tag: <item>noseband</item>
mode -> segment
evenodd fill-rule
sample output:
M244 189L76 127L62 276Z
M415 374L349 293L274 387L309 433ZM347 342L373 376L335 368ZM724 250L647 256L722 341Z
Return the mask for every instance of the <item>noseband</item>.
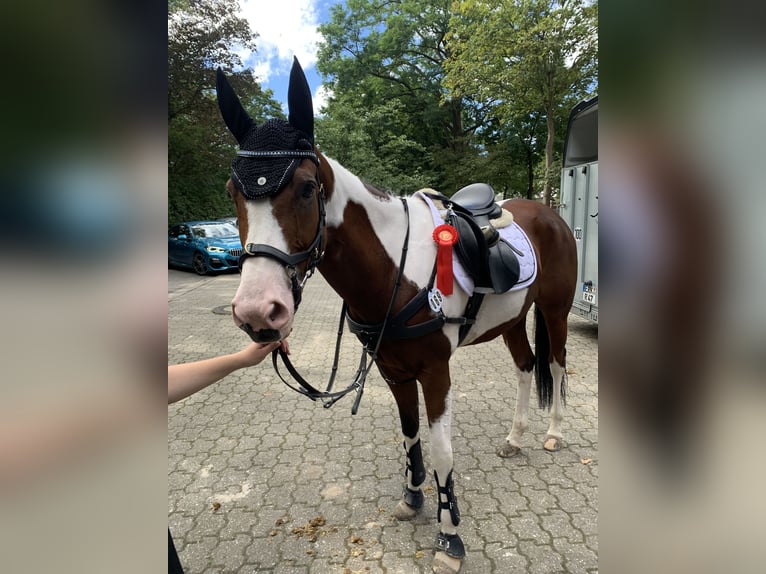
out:
M324 256L322 241L325 224L325 194L323 184L319 181L318 172L316 179L319 189L317 196L319 215L319 219L315 236L311 244L306 250L291 255L269 245L249 243L245 245L239 260L239 267L241 272L243 263L248 257L267 257L273 259L282 264L290 280L294 302L294 308L296 312L302 298L302 291L306 282L312 275ZM279 151L254 151L241 150L236 153L241 157L270 159L286 157L291 158L310 158L319 166L318 156L312 151L291 150ZM308 262L302 279L298 275L297 266L306 260Z

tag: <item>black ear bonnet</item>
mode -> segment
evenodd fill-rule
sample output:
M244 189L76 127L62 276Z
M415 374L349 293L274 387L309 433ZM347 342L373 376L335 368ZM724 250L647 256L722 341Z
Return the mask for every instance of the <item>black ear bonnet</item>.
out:
M216 76L216 88L219 107L225 123L238 142L240 149L232 163L232 180L236 188L248 199L257 199L277 194L291 179L297 167L303 159L308 158L319 164L319 160L313 149L314 139L313 135L314 127L312 99L309 86L298 60L294 57L288 90L289 121L272 118L258 127L244 109L222 70L218 68Z
M231 176L235 186L247 199L257 199L277 194L292 178L296 168L304 158L309 158L318 163L318 158L314 152L311 138L284 120L271 119L259 126L252 126L242 139L237 157L232 162Z

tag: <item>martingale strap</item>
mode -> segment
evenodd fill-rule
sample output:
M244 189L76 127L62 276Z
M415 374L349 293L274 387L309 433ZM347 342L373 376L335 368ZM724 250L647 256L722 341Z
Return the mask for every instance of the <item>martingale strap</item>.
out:
M324 407L328 408L351 391L360 389L363 385L369 369L367 365L367 350L363 350L359 365L352 383L346 388L340 391L332 391L338 368L340 346L347 309L347 303L343 303L339 324L334 359L331 374L325 392L317 389L301 376L293 365L288 356L280 347L272 352L272 361L275 371L282 382L293 390L307 397L313 401L319 400L323 401ZM300 387L294 386L282 376L277 361L278 355L290 374ZM355 414L361 395L358 395L353 414Z
M447 321L443 314L439 314L435 317L419 324L410 326L405 324L427 303L429 289L422 289L397 314L388 321L388 326L384 330L384 323L372 324L365 324L354 321L349 315L347 319L350 331L359 338L364 345L369 345L385 333L386 338L393 339L408 339L420 337L442 328Z
M424 306L428 304L429 297L433 289L436 273L436 262L434 266L428 286L422 289L393 317L388 322L387 327L384 323L374 324L365 324L354 321L349 315L347 319L350 331L357 336L363 345L367 346L382 336L392 340L404 340L420 337L440 329L446 324L455 324L460 325L458 345L462 343L475 322L479 309L484 298L484 294L476 293L472 294L467 303L462 317L447 317L440 309L431 319L415 325L407 325L408 321Z

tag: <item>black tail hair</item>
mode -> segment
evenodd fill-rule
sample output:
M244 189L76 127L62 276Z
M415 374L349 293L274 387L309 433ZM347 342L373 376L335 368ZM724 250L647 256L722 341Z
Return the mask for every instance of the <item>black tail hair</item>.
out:
M535 318L534 327L535 349L535 379L540 409L541 408L549 409L552 403L553 395L553 377L550 368L550 341L547 327L544 316L537 305L535 305ZM564 405L566 400L566 372L564 372L563 379L561 383L561 398Z

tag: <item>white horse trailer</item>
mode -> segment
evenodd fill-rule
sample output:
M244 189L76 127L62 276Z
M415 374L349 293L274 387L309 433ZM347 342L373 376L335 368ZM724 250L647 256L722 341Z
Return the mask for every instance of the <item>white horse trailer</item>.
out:
M570 114L564 148L562 164L559 213L571 228L576 241L578 258L578 284L581 288L575 295L572 312L598 323L598 96L580 103L572 109Z

